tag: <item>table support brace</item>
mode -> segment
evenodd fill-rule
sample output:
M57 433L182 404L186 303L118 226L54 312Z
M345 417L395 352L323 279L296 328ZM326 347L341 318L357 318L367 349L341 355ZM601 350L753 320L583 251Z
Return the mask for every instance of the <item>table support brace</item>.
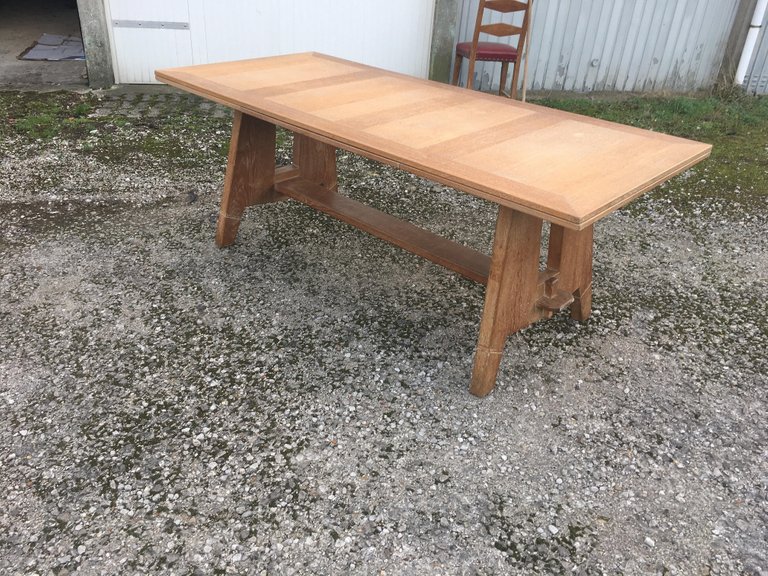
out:
M276 132L275 125L235 111L224 186L216 236L216 242L219 247L229 246L234 242L244 209L250 205L272 202L282 198L274 189L275 177L275 150Z
M484 308L470 388L470 392L477 396L485 396L493 389L507 336L527 326L536 319L538 312L536 307L537 293L539 289L539 270L538 266L542 226L542 219L519 212L507 207L499 206L490 270L486 292Z
M565 228L552 223L550 233L547 267L559 271L558 280L558 288L573 295L574 301L571 305L571 315L573 319L582 321L587 319L591 312L592 288L593 236L593 225L579 231Z
M291 197L481 283L488 283L470 389L473 395L486 396L494 387L506 340L509 335L570 305L572 318L585 320L590 314L592 274L592 227L578 232L552 224L546 270L540 271L538 266L543 219L503 206L499 206L493 250L491 258L338 194L335 148L305 135L295 133L292 165L275 169L275 125L235 111L232 136L216 239L218 246L228 246L234 242L244 209L248 206L276 201Z

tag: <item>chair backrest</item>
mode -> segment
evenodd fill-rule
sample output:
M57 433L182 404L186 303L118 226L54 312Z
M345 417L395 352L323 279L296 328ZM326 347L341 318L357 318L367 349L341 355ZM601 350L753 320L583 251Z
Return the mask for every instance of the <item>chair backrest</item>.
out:
M530 20L530 9L534 0L521 1L523 0L480 0L479 3L473 38L473 47L476 47L479 40L480 32L498 37L515 36L519 36L517 44L519 50L524 45ZM500 22L484 24L483 22L486 11L505 13L523 12L522 24L518 26L508 23Z

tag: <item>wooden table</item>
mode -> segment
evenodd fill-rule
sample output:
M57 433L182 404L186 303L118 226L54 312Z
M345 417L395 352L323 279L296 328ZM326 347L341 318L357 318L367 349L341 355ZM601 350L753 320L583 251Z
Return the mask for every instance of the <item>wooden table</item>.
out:
M568 306L574 319L586 320L591 310L593 223L709 155L709 145L532 105L402 75L314 53L160 70L155 73L159 80L235 109L233 131L216 238L219 247L233 244L244 208L291 197L487 286L470 391L481 397L493 390L507 335ZM491 257L416 227L337 193L335 150L341 148L408 171L496 203L499 207ZM275 130L278 125L294 132L293 165L275 169ZM543 219L551 222L546 270L538 269Z

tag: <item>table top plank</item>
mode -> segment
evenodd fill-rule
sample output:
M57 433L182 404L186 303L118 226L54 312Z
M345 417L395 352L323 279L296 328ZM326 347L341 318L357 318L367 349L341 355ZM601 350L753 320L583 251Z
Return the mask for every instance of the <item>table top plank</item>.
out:
M159 70L155 73L159 80L314 138L379 160L453 187L573 229L582 229L671 177L709 156L711 145L688 140L411 77L314 53Z

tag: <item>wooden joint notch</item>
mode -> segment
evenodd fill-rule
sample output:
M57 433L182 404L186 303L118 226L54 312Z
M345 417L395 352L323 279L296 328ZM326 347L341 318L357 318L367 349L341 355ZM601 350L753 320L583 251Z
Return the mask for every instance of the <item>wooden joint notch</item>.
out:
M553 313L561 311L570 306L575 300L574 295L568 291L557 288L557 285L560 275L559 271L548 268L540 273L538 290L539 296L536 302L536 309L541 313L542 317L551 317Z

